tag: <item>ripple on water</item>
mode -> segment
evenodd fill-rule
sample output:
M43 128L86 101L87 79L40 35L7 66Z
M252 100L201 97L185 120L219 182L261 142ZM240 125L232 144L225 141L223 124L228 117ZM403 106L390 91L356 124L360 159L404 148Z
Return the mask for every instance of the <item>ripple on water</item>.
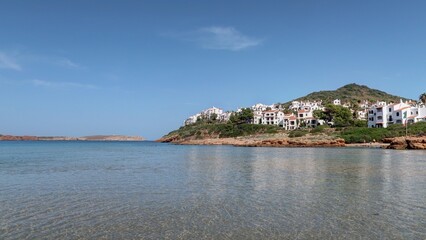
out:
M426 164L424 160L424 153L375 149L317 149L235 148L224 146L179 146L151 143L36 143L0 143L0 228L0 239L87 239L100 238L123 239L287 239L349 239L426 239L426 234Z

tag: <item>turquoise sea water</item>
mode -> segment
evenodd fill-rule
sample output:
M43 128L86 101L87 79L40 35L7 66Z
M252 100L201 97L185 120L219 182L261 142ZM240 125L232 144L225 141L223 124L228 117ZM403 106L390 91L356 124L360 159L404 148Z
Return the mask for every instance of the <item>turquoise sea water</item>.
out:
M397 151L377 149L323 148L239 148L227 146L178 146L148 142L0 142L0 239L226 239L426 239L426 151Z

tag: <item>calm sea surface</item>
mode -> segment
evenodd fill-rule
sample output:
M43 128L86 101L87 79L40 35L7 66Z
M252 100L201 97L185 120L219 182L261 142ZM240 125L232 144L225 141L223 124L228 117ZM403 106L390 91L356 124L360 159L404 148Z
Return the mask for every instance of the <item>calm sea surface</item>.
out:
M148 142L0 142L0 239L213 239L412 239L426 239L426 151L396 151L376 149L318 148L240 148L225 146L178 146Z

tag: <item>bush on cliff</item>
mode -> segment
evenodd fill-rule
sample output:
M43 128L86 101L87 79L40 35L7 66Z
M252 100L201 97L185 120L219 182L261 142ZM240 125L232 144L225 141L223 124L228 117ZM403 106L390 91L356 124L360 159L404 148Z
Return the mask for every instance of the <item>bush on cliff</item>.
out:
M198 139L213 137L225 138L230 137L235 137L251 135L267 133L270 134L276 133L283 128L276 126L268 125L246 124L217 123L211 124L202 123L198 123L181 127L177 130L171 132L166 136L177 135L181 138L189 138L194 137Z
M236 125L230 124L226 124L226 126L221 129L219 129L219 137L223 138L226 137L234 137L250 135L265 133L277 133L279 129L277 126L266 125L248 124L242 124Z
M318 134L323 133L327 130L325 129L329 129L331 128L327 125L322 125L318 126L314 128L309 132L312 134Z
M359 143L377 141L381 141L385 138L405 136L406 132L406 127L401 124L396 124L388 126L387 128L378 128L356 127L352 127L344 129L337 134L344 139L346 143ZM409 124L407 128L407 133L409 136L418 135L426 135L426 122L420 122L413 124Z
M389 131L383 128L378 128L356 127L352 127L342 130L339 135L344 139L346 143L359 143L368 142L379 141L383 139L384 138L389 136Z
M300 137L304 136L310 132L307 130L294 130L290 132L289 135L290 138Z

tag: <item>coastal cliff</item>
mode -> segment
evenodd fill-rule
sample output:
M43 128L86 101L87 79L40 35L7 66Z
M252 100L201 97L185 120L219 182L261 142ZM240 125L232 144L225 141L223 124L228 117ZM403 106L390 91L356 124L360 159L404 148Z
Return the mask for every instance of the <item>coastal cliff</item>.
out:
M403 137L385 138L381 141L372 143L357 143L347 144L344 139L323 134L314 135L308 134L301 137L289 137L288 134L279 133L277 134L264 134L249 136L230 138L221 138L215 137L199 139L193 138L194 137L181 138L177 135L167 136L157 140L157 142L168 142L180 145L228 145L244 147L359 147L382 148L400 150L426 150L426 136L417 136Z
M385 148L394 149L426 149L426 122L418 122L420 123L410 124L408 128L402 125L396 124L392 125L387 128L348 127L342 128L334 128L326 126L319 126L315 128L309 128L287 131L276 126L249 124L244 124L238 125L214 123L210 124L196 124L185 126L171 132L156 141L183 145L187 144L202 145L228 145L254 147L341 147L343 146L350 147ZM407 132L409 136L407 139L404 137Z
M343 138L338 138L324 134L310 135L311 134L299 137L291 137L291 135L284 133L278 133L274 134L258 134L254 135L230 138L220 138L216 136L191 137L182 138L177 135L168 135L157 140L157 142L167 142L180 145L228 145L244 147L341 147L345 146L345 142Z
M220 139L212 139L194 140L190 140L182 141L175 144L184 145L229 145L243 147L344 147L345 143L343 139L315 139L303 138L299 139L277 138L268 139L260 140L262 139L244 138L224 138Z

